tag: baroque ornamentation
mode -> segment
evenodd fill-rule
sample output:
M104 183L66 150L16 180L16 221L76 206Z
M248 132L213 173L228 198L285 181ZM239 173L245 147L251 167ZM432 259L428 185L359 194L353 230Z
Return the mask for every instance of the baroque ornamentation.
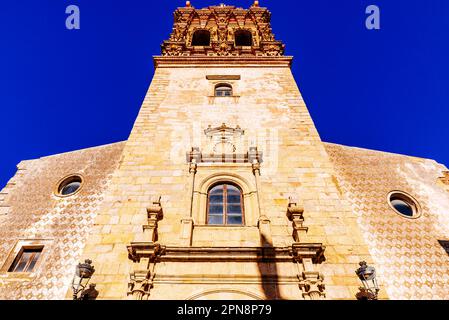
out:
M280 56L284 53L281 51L283 51L279 46L275 45L270 45L265 48L264 52L266 56Z
M183 49L181 45L174 44L170 44L170 45L163 47L162 51L162 55L167 56L181 56L183 52Z
M304 299L309 300L319 300L325 297L324 289L325 291L325 286L323 281L324 279L323 275L318 272L312 271L304 271L301 276L300 283L299 285L303 292Z
M162 44L162 56L252 56L261 57L265 56L274 57L282 56L284 53L284 45L281 41L276 41L270 25L271 14L266 8L262 8L255 4L248 10L225 5L213 6L202 9L196 9L189 5L185 7L177 9L174 16L174 26L170 39ZM243 49L235 45L235 35L234 31L243 28L251 32L253 45L251 49ZM210 41L210 46L192 46L191 41L194 31L207 28L211 32Z
M172 41L180 42L185 41L186 37L186 29L187 28L178 26L179 27L175 27L171 36L170 39Z

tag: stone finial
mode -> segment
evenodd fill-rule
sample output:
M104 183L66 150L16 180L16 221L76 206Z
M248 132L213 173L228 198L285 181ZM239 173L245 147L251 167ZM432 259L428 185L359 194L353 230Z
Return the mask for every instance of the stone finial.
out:
M253 7L259 7L259 1L257 0L255 0L253 4Z
M147 224L142 226L143 228L143 234L141 234L139 238L135 238L139 241L145 241L156 242L158 237L157 234L158 223L163 217L163 212L161 204L161 196L151 197L152 204L146 208L147 214Z
M197 168L198 166L196 162L196 159L192 159L192 161L193 162L189 163L189 173L191 173L196 174L197 172Z
M255 164L259 164L262 163L262 152L259 152L257 146L251 146L250 148L249 146L248 157L248 162L252 163L253 165ZM260 170L260 165L258 168L254 168L254 166L253 167L253 171L255 169Z
M147 212L148 216L149 219L154 218L158 220L162 219L163 212L162 211L161 200L161 196L154 196L156 197L152 197L151 200L152 204L147 208Z
M289 220L293 221L296 219L303 219L304 208L303 207L299 202L299 200L295 197L297 196L290 196L288 205L287 210L287 215L289 219Z
M191 1L186 1L186 7L191 7Z
M303 206L299 204L299 200L296 199L296 196L289 196L289 203L287 209L287 215L288 219L292 222L293 231L292 236L295 242L300 242L301 238L305 236L309 228L303 225L304 221L304 216L303 218L304 210Z

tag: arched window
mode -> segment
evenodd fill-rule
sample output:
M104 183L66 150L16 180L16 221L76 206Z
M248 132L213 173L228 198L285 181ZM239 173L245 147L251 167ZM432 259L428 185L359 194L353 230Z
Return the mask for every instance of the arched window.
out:
M232 86L228 84L219 84L215 86L215 96L218 97L225 97L232 96L233 93Z
M210 37L211 39L210 32L207 30L198 30L194 32L192 39L192 46L210 46Z
M208 193L207 218L207 224L212 225L244 225L243 204L243 200L242 191L236 185L226 183L216 185L210 189Z
M250 31L241 29L242 30L237 30L235 33L235 45L238 46L252 46L252 35Z

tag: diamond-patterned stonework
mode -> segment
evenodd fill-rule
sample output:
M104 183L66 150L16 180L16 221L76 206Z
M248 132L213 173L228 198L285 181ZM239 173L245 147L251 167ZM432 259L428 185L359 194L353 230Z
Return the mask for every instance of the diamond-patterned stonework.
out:
M9 208L8 214L0 216L0 271L0 299L62 299L68 290L77 264L78 264L87 235L91 233L99 204L104 200L103 194L108 186L111 175L118 165L124 143L118 143L110 145L88 149L22 162L18 166L18 171L1 193L7 195L5 201ZM6 272L8 268L5 262L19 240L34 240L48 245L47 252L42 258L35 273L19 275ZM71 174L82 174L84 181L82 189L74 196L62 198L53 194L59 179Z
M449 238L449 195L436 182L446 168L432 160L422 159L330 144L326 144L326 149L335 165L338 184L352 205L354 211L358 217L358 221L378 270L378 277L387 291L390 299L447 299L449 292L449 257L437 240ZM422 216L416 219L408 219L397 214L388 204L387 196L393 189L406 192L418 200L422 210Z

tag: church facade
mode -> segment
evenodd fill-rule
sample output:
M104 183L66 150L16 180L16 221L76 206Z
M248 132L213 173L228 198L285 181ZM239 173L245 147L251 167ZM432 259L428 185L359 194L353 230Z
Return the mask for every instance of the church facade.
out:
M449 299L449 169L431 160L325 143L320 139L291 71L292 57L284 55L284 44L275 38L270 23L270 12L255 1L249 10L225 5L196 9L189 2L175 11L173 33L162 45L162 55L154 57L155 72L128 141L21 162L17 172L0 194L0 299L71 299L75 266L88 258L96 268L90 283L94 284L98 299L179 300L210 299L355 299L364 291L355 272L362 260L376 268L380 299Z

